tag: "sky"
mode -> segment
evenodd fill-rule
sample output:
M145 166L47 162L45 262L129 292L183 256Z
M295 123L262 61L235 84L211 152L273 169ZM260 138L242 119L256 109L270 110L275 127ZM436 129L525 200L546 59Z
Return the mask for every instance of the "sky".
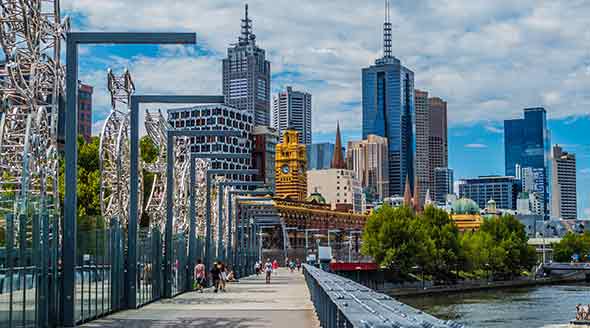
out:
M578 196L580 216L590 217L590 108L590 0L494 0L392 0L393 54L415 73L415 87L448 101L450 165L455 171L456 179L481 175L503 174L503 120L522 117L522 108L542 106L547 109L553 143L559 143L568 151L576 153L578 162ZM382 55L382 26L384 14L384 1L253 0L248 2L258 45L265 49L271 64L273 93L288 85L313 93L313 141L333 141L337 119L341 125L344 141L361 138L361 70ZM109 98L106 91L106 71L109 66L119 73L127 67L133 76L138 93L185 94L221 94L221 60L225 55L227 46L237 40L244 2L224 0L62 0L62 11L72 19L72 29L78 31L197 32L197 46L98 46L81 48L80 79L95 86L93 122L93 132L98 133L109 110Z

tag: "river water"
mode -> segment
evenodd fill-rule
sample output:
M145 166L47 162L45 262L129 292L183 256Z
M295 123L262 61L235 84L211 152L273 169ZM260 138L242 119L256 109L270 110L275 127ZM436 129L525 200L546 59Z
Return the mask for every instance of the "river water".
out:
M590 304L590 284L573 284L571 285L545 286L473 292L456 294L398 298L399 300L442 319L451 319L472 328L516 327L520 328L565 327L575 316L575 305L580 304Z

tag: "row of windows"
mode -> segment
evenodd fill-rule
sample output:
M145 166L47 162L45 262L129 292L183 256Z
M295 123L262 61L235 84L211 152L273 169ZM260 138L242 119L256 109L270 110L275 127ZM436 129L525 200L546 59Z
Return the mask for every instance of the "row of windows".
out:
M252 123L252 116L250 115L244 114L226 109L219 108L215 108L211 109L207 108L202 110L196 109L190 111L186 110L186 111L171 112L169 115L170 119L188 118L190 117L194 118L199 117L218 116L222 115L227 118L228 117L232 119L242 120L245 122Z
M232 127L236 129L251 131L251 125L246 123L236 121L229 119L225 119L219 116L217 119L210 117L211 118L203 119L178 120L169 123L176 128L192 127L199 126L207 126L214 130L226 130L222 127Z

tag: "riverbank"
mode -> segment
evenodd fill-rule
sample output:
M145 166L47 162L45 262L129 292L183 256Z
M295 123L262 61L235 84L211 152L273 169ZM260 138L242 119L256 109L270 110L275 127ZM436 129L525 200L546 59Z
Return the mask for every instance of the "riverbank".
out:
M385 293L393 297L424 296L439 294L444 293L444 294L459 293L479 291L511 288L530 287L574 283L585 282L585 278L582 274L581 276L563 277L539 278L535 280L523 280L501 281L493 281L477 283L464 283L455 285L443 286L438 286L426 288L396 288L383 291Z

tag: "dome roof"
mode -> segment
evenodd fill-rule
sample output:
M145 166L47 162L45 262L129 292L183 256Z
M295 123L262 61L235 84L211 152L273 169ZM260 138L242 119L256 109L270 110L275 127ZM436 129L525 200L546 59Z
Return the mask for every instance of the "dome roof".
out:
M461 198L452 203L453 213L456 214L478 214L480 213L480 209L478 205L472 200L468 198Z
M318 192L313 192L315 193L311 193L306 199L306 202L321 204L326 204L326 201L324 197Z

